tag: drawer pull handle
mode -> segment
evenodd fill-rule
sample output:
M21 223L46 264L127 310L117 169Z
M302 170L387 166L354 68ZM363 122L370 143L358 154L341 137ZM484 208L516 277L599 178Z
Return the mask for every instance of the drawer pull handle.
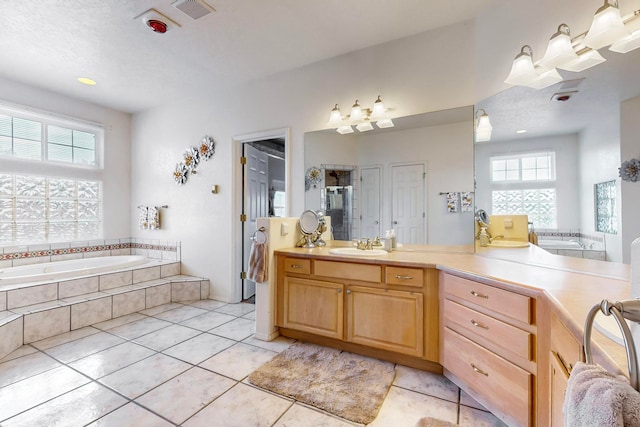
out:
M347 289L346 293L349 294L351 294L351 290L349 289Z
M409 280L413 279L413 276L403 275L395 275L395 278L398 279L405 279Z
M487 295L481 294L475 291L476 290L471 290L473 291L470 291L471 295L472 295L479 298L488 299L489 297Z
M483 375L488 377L489 374L486 372L480 369L472 363L470 365L474 371L475 372Z
M343 292L342 291L342 289L338 288L337 291L339 293Z
M290 268L295 269L302 269L303 267L303 265L293 264L292 265L291 263Z
M471 319L470 321L473 326L487 330L490 328L486 325L484 325L475 321L476 320Z

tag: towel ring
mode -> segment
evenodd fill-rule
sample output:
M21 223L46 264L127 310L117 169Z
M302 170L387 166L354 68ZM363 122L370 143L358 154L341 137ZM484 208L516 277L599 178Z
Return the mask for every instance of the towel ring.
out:
M589 312L585 321L584 338L585 360L587 364L593 363L591 348L591 334L594 321L596 314L600 311L607 316L613 315L617 322L622 332L627 357L629 374L629 380L630 384L636 391L640 391L640 384L638 374L638 366L637 355L632 335L626 322L625 318L636 322L640 321L640 299L634 299L626 300L613 303L605 299L601 303L594 306Z
M252 234L250 238L251 241L262 244L266 243L268 239L268 237L265 231L266 231L266 227L259 227L261 228L255 230ZM262 241L260 241L260 237L258 236L262 236Z

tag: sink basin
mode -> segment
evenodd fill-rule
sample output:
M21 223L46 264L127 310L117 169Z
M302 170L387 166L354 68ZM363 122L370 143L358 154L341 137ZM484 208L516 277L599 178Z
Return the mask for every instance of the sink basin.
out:
M343 255L364 256L381 256L389 254L387 251L380 249L363 250L352 247L342 247L340 248L334 248L329 250L329 253L337 255Z
M495 240L487 245L490 247L494 247L513 248L519 248L528 247L530 243L526 242L519 241L505 240Z

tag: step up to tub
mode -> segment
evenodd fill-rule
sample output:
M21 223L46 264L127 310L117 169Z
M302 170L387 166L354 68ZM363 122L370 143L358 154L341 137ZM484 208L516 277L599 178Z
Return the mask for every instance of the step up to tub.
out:
M180 267L179 263L171 263L146 269L132 270L86 277L71 280L28 286L17 286L13 289L0 291L0 359L23 345L83 327L168 303L204 299L209 298L209 280L201 278L179 274Z

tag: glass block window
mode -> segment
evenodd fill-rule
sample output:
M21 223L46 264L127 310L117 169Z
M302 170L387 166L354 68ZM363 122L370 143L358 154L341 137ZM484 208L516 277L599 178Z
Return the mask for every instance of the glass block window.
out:
M556 192L555 188L545 188L541 189L492 190L492 209L491 211L493 215L512 215L521 214L528 215L528 220L534 224L536 228L557 228L556 196Z
M531 153L491 157L491 178L492 182L536 182L555 181L555 152L545 152L543 153Z
M0 174L0 244L27 244L45 242L93 239L100 237L101 227L101 182L77 179L34 176L14 174Z
M615 180L594 184L595 200L595 213L596 211L595 225L596 231L612 234L617 234L617 184Z
M54 118L50 115L14 111L0 107L0 156L2 156L39 161L61 162L76 165L98 167L99 159L99 150L103 135L103 131L100 126Z

